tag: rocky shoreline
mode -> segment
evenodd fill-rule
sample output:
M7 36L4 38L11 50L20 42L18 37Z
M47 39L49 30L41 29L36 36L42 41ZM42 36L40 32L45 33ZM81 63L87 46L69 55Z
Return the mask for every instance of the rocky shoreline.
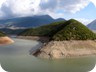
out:
M49 41L50 38L44 37L38 37L34 36L36 37L32 36L19 36L16 38L27 39L32 40L36 40L42 42L43 40L43 46L39 49L34 52L30 53L33 55L40 58L51 59L60 59L64 58L77 57L89 56L92 55L90 56L96 55L96 40L77 40L63 41Z
M8 37L6 36L2 37L0 37L0 45L2 45L14 43L14 41Z
M85 56L96 55L96 41L91 40L87 40L83 41L82 40L76 41L77 40L73 40L71 41L52 41L47 44L45 44L42 48L38 50L34 53L32 53L33 55L40 58L55 59L60 59L65 58L76 57Z

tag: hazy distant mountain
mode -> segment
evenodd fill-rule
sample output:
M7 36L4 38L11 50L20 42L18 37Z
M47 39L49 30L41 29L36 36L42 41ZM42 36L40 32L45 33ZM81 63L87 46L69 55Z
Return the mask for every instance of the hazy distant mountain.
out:
M86 26L92 30L96 30L96 20L93 21L89 24Z
M60 18L59 18L55 20L55 22L64 21L66 19Z
M18 28L18 27L21 28L26 28L37 27L43 25L50 24L50 23L59 21L66 20L61 18L55 20L55 18L54 20L51 16L47 15L42 15L40 16L26 17L21 17L17 18L7 19L0 20L0 27L5 27Z
M4 28L0 28L0 32L1 31L6 34L9 35L16 35L24 31L26 29L14 29Z
M58 21L60 22L56 22L46 25L45 25L38 27L34 28L30 28L25 30L19 34L17 35L28 36L46 36L50 37L54 35L57 31L62 29L63 26L64 28L64 22L67 22L65 21Z

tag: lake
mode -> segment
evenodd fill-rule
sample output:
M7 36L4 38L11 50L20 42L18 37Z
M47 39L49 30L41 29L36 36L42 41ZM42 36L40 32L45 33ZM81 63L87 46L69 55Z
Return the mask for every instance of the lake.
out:
M6 71L13 72L87 72L94 68L96 60L96 59L95 55L94 57L89 57L73 58L69 58L63 59L53 60L49 59L51 60L37 58L31 55L30 53L34 50L41 47L39 46L43 46L41 45L43 44L37 41L27 40L19 39L14 39L16 38L12 39L16 42L10 45L8 45L0 46L0 61L1 65Z

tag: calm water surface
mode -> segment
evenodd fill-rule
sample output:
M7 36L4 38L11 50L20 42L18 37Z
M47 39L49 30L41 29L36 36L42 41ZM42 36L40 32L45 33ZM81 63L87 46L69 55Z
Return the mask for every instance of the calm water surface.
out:
M40 59L35 57L31 55L30 54L31 51L37 49L35 48L39 48L42 44L42 43L35 41L26 40L20 39L14 39L15 43L10 45L2 46L0 46L0 62L3 68L9 72L87 72L94 68L96 60L96 57L91 57L75 58L66 59L56 60L52 60Z

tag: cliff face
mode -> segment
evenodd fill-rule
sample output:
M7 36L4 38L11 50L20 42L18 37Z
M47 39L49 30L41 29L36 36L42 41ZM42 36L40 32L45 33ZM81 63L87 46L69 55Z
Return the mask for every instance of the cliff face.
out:
M10 44L14 42L13 40L6 36L2 37L0 37L0 45L6 44Z
M71 41L52 41L47 44L43 46L44 47L40 49L34 53L32 54L35 55L37 57L50 59L51 58L52 58L55 59L53 58L57 59L69 57L76 57L81 56L92 55L96 55L96 41L88 40L84 41L78 40L80 41L73 40Z

